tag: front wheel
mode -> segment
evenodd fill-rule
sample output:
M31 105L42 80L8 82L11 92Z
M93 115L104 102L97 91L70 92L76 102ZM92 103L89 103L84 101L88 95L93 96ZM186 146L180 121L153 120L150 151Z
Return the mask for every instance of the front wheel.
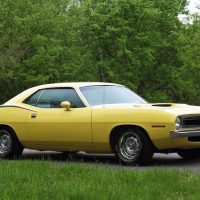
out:
M135 128L136 129L132 129L122 130L121 132L118 136L115 141L114 151L116 155L121 162L126 165L133 165L137 164L144 165L149 164L151 160L153 155L153 150L152 145L149 140L149 139L141 129Z
M14 132L12 130L4 129L0 129L0 158L6 158L6 159L19 157L22 153L24 148L23 147L20 143Z
M187 159L191 159L200 158L200 149L182 149L177 152L179 156L181 156L183 158Z

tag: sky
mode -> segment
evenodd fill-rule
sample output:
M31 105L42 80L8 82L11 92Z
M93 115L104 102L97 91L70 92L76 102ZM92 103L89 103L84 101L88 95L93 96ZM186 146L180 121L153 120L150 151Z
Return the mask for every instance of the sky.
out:
M200 9L198 10L196 7L198 4L200 8L200 1L200 0L190 0L189 3L189 5L187 7L190 13L192 14L196 13L200 14ZM192 23L192 21L188 21L188 18L187 20L186 15L182 15L182 14L177 17L184 23L189 23L187 22Z
M190 12L191 13L200 12L200 11L197 11L199 10L195 7L198 5L200 6L200 0L190 0L190 4L189 2L188 8Z

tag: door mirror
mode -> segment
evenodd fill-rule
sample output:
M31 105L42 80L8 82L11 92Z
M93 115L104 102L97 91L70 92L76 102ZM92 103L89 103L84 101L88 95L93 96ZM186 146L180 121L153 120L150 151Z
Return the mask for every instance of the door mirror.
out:
M61 102L61 108L66 108L67 111L70 111L70 107L71 105L69 101L63 101L65 102Z

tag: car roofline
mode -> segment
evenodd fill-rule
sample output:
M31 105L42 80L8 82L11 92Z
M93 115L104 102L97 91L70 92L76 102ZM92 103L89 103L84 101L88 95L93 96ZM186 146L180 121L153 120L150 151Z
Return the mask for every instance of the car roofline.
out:
M10 104L9 105L23 102L24 100L25 99L37 91L42 89L57 88L64 88L66 87L73 88L77 91L80 87L95 86L111 85L116 86L121 86L123 85L113 83L99 82L68 82L66 83L58 83L46 84L33 87L26 90L9 100L4 104L6 105Z

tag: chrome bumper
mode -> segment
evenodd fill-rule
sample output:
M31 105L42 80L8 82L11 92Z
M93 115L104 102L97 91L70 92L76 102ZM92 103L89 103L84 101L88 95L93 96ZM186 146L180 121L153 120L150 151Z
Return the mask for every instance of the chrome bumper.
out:
M171 131L170 134L172 138L188 137L195 137L200 136L200 130L189 130L185 131Z

